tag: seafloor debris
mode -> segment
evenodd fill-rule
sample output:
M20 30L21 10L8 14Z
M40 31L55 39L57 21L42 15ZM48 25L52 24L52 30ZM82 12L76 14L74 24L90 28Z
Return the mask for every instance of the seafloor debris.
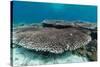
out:
M27 31L27 28L25 28L26 30L25 29L23 33L23 30L19 32L16 32L14 35L14 43L22 46L25 48L31 49L35 49L37 51L48 51L54 53L61 53L67 50L74 50L83 46L87 45L91 40L91 36L88 36L90 35L84 33L77 29L72 27L68 27L70 28L59 29L53 28L44 28L38 31L33 31L34 28L32 29L29 28Z

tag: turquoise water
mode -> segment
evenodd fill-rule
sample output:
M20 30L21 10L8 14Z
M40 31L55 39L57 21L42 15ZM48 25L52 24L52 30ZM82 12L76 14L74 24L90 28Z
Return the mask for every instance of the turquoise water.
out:
M75 20L79 20L93 22L97 22L97 6L80 5L65 4L49 3L33 2L16 1L15 1L13 1L13 7L12 5L13 9L13 17L12 22L15 24L26 23L24 24L31 23L39 23L44 20L46 19L50 19L65 20L70 20L68 21L72 20L71 21Z
M13 4L12 8L13 6L12 11L13 9L12 16L12 21L14 25L21 24L23 23L26 24L39 23L46 19L50 19L63 20L67 20L72 21L76 20L87 21L94 23L95 22L96 24L97 20L97 7L95 6L79 5L65 4L49 3L32 2L17 1L13 1L12 6ZM12 62L14 66L27 65L25 66L29 65L33 65L46 64L50 64L67 63L72 63L87 62L89 61L87 57L81 56L74 54L73 54L70 52L66 52L60 55L53 55L51 54L47 56L49 57L45 57L44 55L31 51L25 49L21 47L19 48L16 47L12 49L13 62Z

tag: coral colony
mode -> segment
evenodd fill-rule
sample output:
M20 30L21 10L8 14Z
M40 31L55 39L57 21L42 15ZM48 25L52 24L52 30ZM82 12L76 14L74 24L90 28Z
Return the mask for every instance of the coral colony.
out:
M27 53L29 54L28 52L30 52L30 54L32 54L31 56L33 55L33 57L30 60L35 62L30 62L30 64L29 64L25 62L25 63L24 62L23 63L21 61L18 62L15 61L15 59L13 59L13 62L17 62L13 64L17 65L19 63L19 65L37 65L37 64L46 64L46 63L49 63L50 64L50 61L51 61L51 64L55 64L55 63L61 63L60 61L62 61L62 63L67 63L67 62L71 61L72 58L69 59L69 57L67 57L66 55L69 55L69 53L75 54L75 55L79 55L80 57L83 56L83 57L89 58L86 60L85 58L83 61L85 62L86 61L96 61L98 59L96 57L97 46L96 46L98 44L96 43L97 41L96 41L97 39L96 35L97 35L96 24L93 23L85 22L82 23L82 21L65 21L65 20L45 20L43 22L42 21L40 25L28 25L28 26L20 26L20 27L17 27L13 29L13 45L15 45L15 48L17 46L17 48L21 48L24 49L26 52L25 54L27 54L27 56L29 57ZM34 57L34 55L39 55L39 56L37 56L38 57L38 62L36 63L36 61L33 61L37 59L35 58L36 56ZM82 62L76 58L77 59L77 61L74 60L72 60L72 62L78 62L79 61ZM63 61L59 59L62 58L63 55ZM54 60L52 61L49 58L51 58L51 59L54 58ZM46 62L43 63L44 59ZM64 59L69 59L69 61ZM42 57L42 60L39 59ZM70 55L70 57L73 55ZM63 61L66 61L66 62L63 62ZM47 59L49 59L48 61Z

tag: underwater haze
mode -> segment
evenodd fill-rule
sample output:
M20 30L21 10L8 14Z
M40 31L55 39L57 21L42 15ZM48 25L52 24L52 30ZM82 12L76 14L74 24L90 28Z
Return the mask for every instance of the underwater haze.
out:
M93 61L97 61L97 6L89 5L66 4L52 3L34 2L17 1L13 0L12 2L11 0L11 23L12 27L11 28L11 65L14 66L29 66L33 65L52 64L56 64L73 63L88 62ZM84 22L80 23L82 22L77 22L77 20L82 21ZM75 21L75 23L73 22L71 23L70 21ZM63 21L67 21L65 22L63 24ZM68 20L69 22L67 23ZM57 53L58 51L58 55ZM58 20L60 21L57 21ZM88 22L90 23L87 23ZM38 24L35 24L36 23Z
M28 23L39 23L44 20L47 19L66 20L70 20L68 21L72 20L70 21L77 20L86 21L93 22L97 22L97 13L96 15L97 11L97 7L95 6L83 5L79 5L65 4L49 3L33 2L16 1L15 1L13 1L12 12L13 10L12 19L13 17L12 22L14 22L14 24L18 24L23 23L27 24Z

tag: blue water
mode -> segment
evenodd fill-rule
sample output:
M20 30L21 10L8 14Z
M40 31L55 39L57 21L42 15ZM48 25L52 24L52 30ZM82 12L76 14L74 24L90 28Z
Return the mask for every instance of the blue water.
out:
M77 20L88 21L93 22L97 22L97 6L80 5L66 4L49 3L31 2L17 1L13 1L13 22L14 24L25 23L38 23L44 20L45 19L51 19L66 20L70 20L68 21L72 20L70 21Z

